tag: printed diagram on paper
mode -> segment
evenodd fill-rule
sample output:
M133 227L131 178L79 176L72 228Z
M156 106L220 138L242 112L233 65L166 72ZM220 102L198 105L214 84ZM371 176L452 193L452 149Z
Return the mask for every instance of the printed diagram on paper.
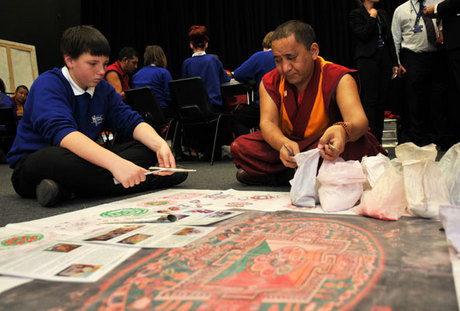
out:
M314 213L324 213L320 207L312 208L299 208L291 204L289 192L267 192L223 190L168 189L102 205L38 220L15 224L10 224L6 227L23 229L32 228L47 230L69 234L83 234L88 226L111 223L167 223L172 222L164 215L172 215L176 216L175 224L182 225L208 225L237 215L242 212L234 210L252 210L273 212L287 210ZM355 214L347 211L340 214Z

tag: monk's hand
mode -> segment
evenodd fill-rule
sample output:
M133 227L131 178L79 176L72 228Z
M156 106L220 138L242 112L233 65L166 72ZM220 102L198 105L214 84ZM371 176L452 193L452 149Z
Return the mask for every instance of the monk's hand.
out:
M345 149L346 141L346 135L345 131L342 126L338 125L333 125L327 129L323 135L320 139L318 144L318 148L320 152L321 157L326 160L333 161L339 157Z
M281 146L280 153L280 158L282 162L286 167L293 168L297 168L297 163L294 157L294 155L300 152L300 151L299 147L297 143L293 141L287 141Z

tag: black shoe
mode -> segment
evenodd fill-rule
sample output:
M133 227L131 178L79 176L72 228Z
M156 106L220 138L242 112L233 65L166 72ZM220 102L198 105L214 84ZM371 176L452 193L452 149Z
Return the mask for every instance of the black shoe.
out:
M275 185L276 183L273 178L272 176L257 176L248 174L244 169L240 168L237 171L236 175L236 179L240 182L244 184L253 186L256 185Z
M64 190L59 184L54 181L50 179L44 179L36 186L36 196L38 201L41 206L46 207L51 207L64 200L73 198L74 195Z
M44 179L37 185L36 190L36 195L37 199L41 206L45 207L49 207L53 206L58 202L59 192L59 187L57 183L50 179Z

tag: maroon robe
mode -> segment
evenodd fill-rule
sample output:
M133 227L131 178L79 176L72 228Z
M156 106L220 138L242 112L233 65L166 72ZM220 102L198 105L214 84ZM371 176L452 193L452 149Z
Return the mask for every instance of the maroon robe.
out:
M306 151L317 147L318 142L324 131L316 134L304 137L305 130L315 101L321 75L322 73L322 94L329 121L329 126L342 119L334 96L337 85L342 77L346 74L350 74L356 79L356 72L341 66L331 63L327 63L321 68L320 60L316 60L314 73L305 91L301 105L297 105L293 86L286 81L284 98L287 115L293 126L292 133L286 136L290 139L298 142L300 151ZM231 148L233 159L237 168L243 168L248 174L258 176L267 176L279 173L287 169L280 159L280 152L272 148L263 138L261 132L255 132L250 134L240 136L232 143ZM387 154L373 135L369 132L356 141L347 143L344 151L340 156L345 160L361 160L364 155L371 156L381 153ZM276 69L264 76L263 83L267 91L279 108L281 95L279 91L280 76Z

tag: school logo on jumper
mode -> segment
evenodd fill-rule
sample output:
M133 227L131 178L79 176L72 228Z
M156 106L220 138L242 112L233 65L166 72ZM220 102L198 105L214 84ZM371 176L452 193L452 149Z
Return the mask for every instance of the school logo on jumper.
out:
M96 126L97 126L103 123L104 117L103 119L103 115L94 115L90 118L92 119L92 123Z

